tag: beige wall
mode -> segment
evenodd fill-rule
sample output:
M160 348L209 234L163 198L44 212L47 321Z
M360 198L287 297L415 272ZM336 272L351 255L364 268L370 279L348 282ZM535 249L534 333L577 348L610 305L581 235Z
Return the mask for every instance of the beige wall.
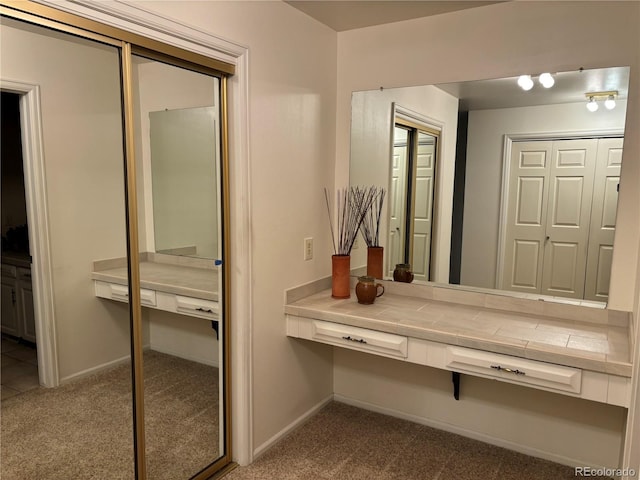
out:
M319 346L286 338L283 308L284 289L328 275L330 271L331 242L324 203L323 187L333 188L335 140L336 33L282 2L152 2L144 1L142 7L249 47L249 138L251 181L251 213L252 291L245 293L253 311L252 337L253 345L253 445L257 449L332 392L331 352ZM303 240L306 236L314 238L314 260L303 262Z
M60 380L64 380L129 355L129 319L127 305L96 299L90 275L93 260L125 256L125 213L119 77L119 58L116 51L100 45L53 33L41 34L42 30L29 27L30 33L14 28L3 19L0 41L1 74L4 79L40 85L45 169L50 232L56 334Z
M493 5L427 18L338 33L338 74L336 144L336 185L348 185L349 163L350 99L354 91L501 77L530 73L610 66L631 66L630 93L627 113L625 146L612 279L612 299L620 309L634 310L639 237L638 205L640 197L640 78L637 73L640 66L640 34L638 28L640 5L636 2L535 2L521 1ZM334 393L374 404L379 408L412 415L425 421L440 420L454 427L507 442L514 437L500 425L502 412L521 411L518 422L523 426L516 441L524 448L540 449L565 457L616 465L623 432L623 418L606 406L583 405L591 411L579 419L573 414L577 404L571 399L540 395L541 406L535 413L554 444L542 445L529 415L525 415L520 404L527 394L482 380L472 380L473 387L459 404L430 402L431 385L425 384L434 374L415 367L396 364L392 368L377 364L385 362L367 358L365 370L362 359L348 353L335 351ZM498 410L487 404L497 389L506 391ZM466 414L457 417L447 414L448 408L467 409ZM422 398L429 406L409 404L407 398ZM556 419L573 418L571 428ZM603 436L606 431L607 448L602 448ZM581 438L579 451L574 447L577 437ZM474 416L481 416L485 421L480 423Z

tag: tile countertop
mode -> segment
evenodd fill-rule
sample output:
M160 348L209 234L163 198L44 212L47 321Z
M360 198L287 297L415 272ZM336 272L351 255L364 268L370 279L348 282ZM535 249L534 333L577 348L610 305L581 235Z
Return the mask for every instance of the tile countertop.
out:
M630 313L559 304L436 287L411 285L399 286L393 282L381 281L387 291L371 305L359 305L352 289L351 299L338 300L331 297L331 290L326 288L315 292L308 285L287 291L285 309L286 314L338 323L442 343L456 345L627 377L631 376L629 332Z
M140 265L140 279L141 287L154 290L208 300L218 301L218 272L217 267L209 266L203 266L204 262L197 264L193 262L182 262L169 258L164 258L169 256L154 254L142 254ZM91 279L124 285L128 283L126 259L120 258L118 259L95 261Z

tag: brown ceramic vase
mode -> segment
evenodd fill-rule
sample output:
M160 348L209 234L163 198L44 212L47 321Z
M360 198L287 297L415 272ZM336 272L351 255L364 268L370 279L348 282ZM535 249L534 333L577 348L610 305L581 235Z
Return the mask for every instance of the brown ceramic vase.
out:
M338 299L345 299L350 297L350 255L332 255L332 297Z
M377 279L383 279L383 257L384 247L378 246L369 246L367 249L367 276L373 277Z
M393 275L394 280L398 282L410 283L414 280L414 275L411 271L409 264L397 264L394 270Z

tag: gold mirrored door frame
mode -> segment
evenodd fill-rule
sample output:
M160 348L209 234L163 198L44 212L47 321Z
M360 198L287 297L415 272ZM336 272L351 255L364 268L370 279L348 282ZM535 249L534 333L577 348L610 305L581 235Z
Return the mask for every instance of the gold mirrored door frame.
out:
M134 437L135 475L136 480L146 480L145 438L144 431L144 385L142 355L143 348L137 213L136 166L134 136L132 54L134 53L188 69L220 78L221 154L222 244L223 305L221 322L223 326L222 342L224 367L222 372L224 420L224 454L191 478L195 480L203 480L236 467L231 460L230 334L229 321L230 316L229 267L227 263L229 258L229 175L227 77L236 73L234 65L138 35L124 30L28 1L0 0L0 15L16 19L116 47L121 51L121 86L123 106L127 256L130 320Z

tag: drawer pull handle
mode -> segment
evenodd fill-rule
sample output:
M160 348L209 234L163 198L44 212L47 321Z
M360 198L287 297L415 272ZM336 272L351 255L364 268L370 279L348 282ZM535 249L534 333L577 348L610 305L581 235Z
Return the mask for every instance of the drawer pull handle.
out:
M346 340L363 344L367 344L367 341L361 338L360 339L351 337L352 336L345 336L341 337L345 340Z
M213 313L213 310L209 309L206 309L201 307L197 307L196 310L197 311L208 313Z
M514 369L503 367L499 365L491 365L491 368L499 371L503 371L509 373L513 373L516 375L526 375L526 373L517 369Z

